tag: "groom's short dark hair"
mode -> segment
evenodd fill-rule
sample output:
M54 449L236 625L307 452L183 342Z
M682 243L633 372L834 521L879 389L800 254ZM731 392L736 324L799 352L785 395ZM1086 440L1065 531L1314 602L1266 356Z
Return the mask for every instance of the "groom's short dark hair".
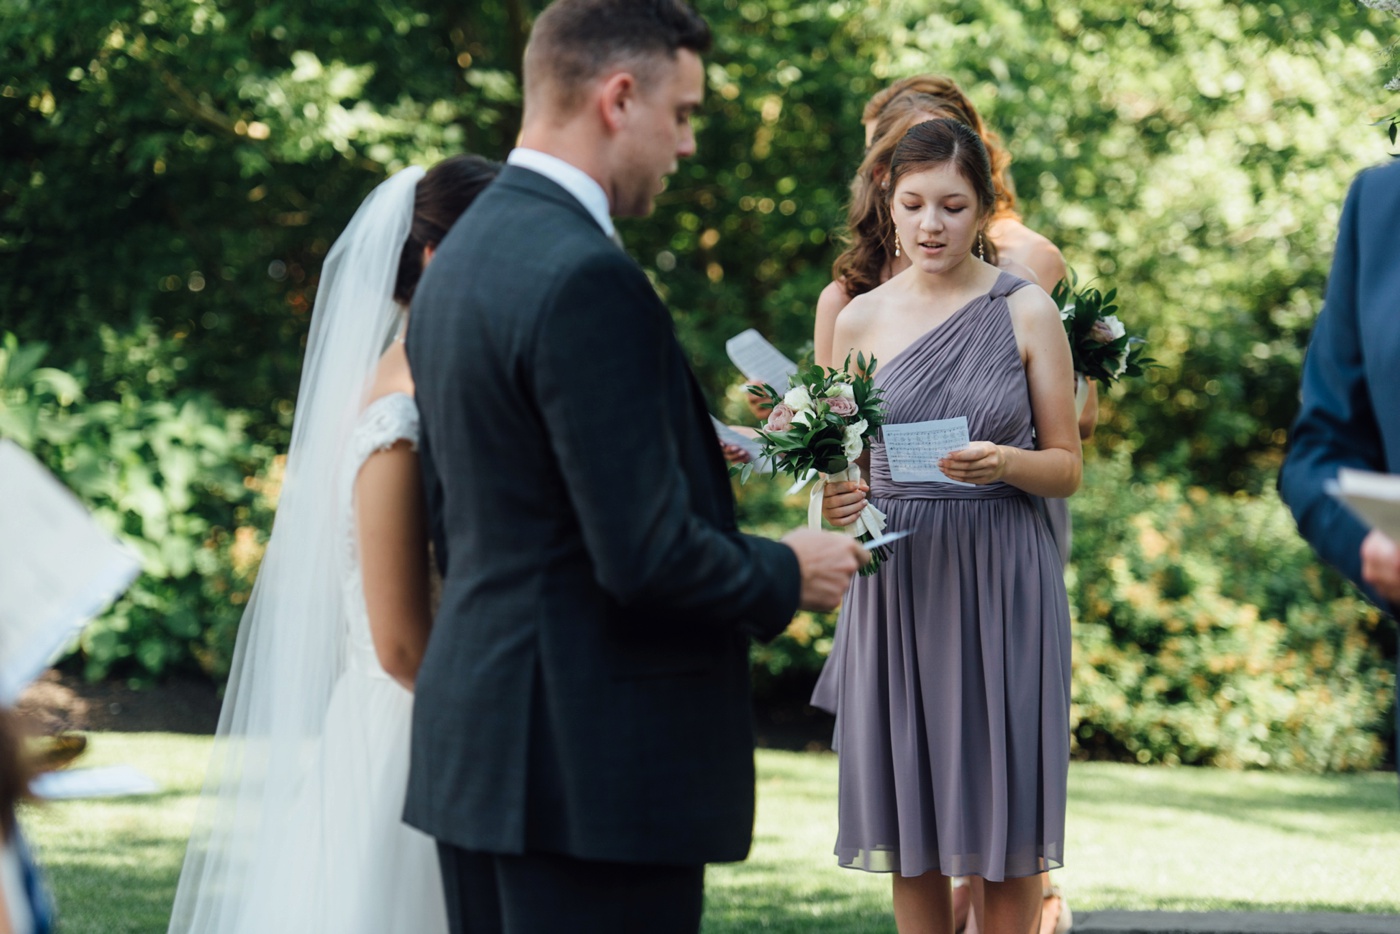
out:
M586 84L617 65L627 66L642 82L651 81L657 58L673 59L682 47L700 55L711 49L712 35L707 22L684 0L555 0L535 21L524 58L524 79L527 96L548 89L556 104L565 107L572 105Z

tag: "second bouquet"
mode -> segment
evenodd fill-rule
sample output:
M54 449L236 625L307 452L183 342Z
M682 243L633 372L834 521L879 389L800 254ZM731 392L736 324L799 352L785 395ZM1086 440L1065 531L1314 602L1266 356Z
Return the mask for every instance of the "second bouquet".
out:
M774 404L767 422L758 431L763 456L770 458L776 469L799 478L816 473L809 506L809 527L820 528L826 483L844 481L859 482L862 474L856 462L883 423L884 409L871 377L877 362L857 353L853 372L849 355L840 369L812 365L792 375L789 389L781 395L771 384L748 386L749 392ZM854 523L846 530L860 541L871 541L885 528L885 515L868 502ZM877 548L870 563L860 572L865 575L875 572L883 556ZM745 481L753 467L749 463L738 471Z

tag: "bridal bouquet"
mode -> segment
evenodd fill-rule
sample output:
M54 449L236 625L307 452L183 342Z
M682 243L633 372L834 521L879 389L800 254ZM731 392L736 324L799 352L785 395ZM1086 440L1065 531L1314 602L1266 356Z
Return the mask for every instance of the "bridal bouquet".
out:
M1155 365L1155 361L1145 355L1143 338L1126 334L1126 327L1117 316L1116 289L1111 289L1105 294L1094 288L1078 289L1078 277L1071 271L1067 279L1063 279L1053 288L1052 297L1060 309L1060 316L1070 344L1075 372L1089 378L1097 379L1107 385L1125 376L1140 377L1145 369Z
M819 476L812 486L808 526L820 529L825 485L833 481L860 481L860 469L855 463L885 418L879 392L869 375L875 369L876 361L857 354L855 375L851 373L849 355L840 370L813 365L792 375L788 391L781 395L769 384L747 386L748 392L773 405L766 422L758 431L762 456L772 459L775 469L801 478L815 471ZM885 515L868 503L847 531L861 541L869 541L878 536L885 526ZM874 572L883 556L877 547L870 562L861 572L864 576ZM752 470L751 462L735 470L745 482Z

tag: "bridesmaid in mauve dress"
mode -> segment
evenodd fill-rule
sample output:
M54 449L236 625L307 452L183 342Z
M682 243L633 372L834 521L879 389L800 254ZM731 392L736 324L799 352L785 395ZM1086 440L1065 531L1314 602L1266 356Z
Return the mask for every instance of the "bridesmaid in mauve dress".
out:
M978 136L954 120L933 120L912 128L896 149L891 175L895 234L914 266L852 302L837 321L837 347L860 349L881 359L874 381L884 389L888 425L966 416L973 444L939 464L945 475L974 485L893 482L882 444L870 451L868 496L887 516L890 530L913 529L916 534L896 544L878 574L856 581L848 593L828 670L816 702L835 703L840 771L838 857L841 866L894 873L894 912L901 932L952 931L950 876L977 875L987 880L984 931L1029 934L1039 928L1040 872L1062 865L1069 741L1070 628L1062 565L1049 529L1027 495L1067 496L1079 485L1080 461L1069 350L1053 303L1038 287L988 264L982 231L990 208L990 168ZM864 502L867 486L829 486L825 514L834 524L845 525Z

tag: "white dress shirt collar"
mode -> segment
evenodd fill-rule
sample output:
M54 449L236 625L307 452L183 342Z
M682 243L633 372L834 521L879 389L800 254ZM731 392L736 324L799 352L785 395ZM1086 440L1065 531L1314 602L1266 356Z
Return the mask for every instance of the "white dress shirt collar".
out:
M615 236L615 228L610 216L607 196L600 184L581 169L557 157L532 149L517 147L510 152L507 158L507 164L521 167L538 173L555 182L577 199L610 238Z

